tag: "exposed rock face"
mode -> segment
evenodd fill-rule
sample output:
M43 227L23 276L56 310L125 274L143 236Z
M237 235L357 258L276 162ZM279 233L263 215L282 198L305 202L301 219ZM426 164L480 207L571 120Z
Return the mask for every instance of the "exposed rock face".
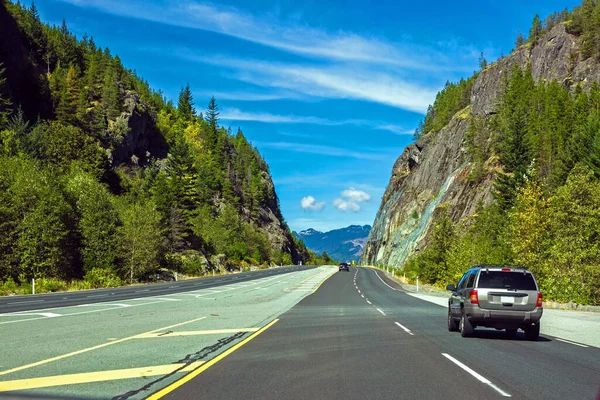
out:
M471 169L464 146L465 134L469 125L468 113L487 119L496 112L507 81L507 75L515 63L524 69L530 63L534 79L550 81L555 79L572 86L580 82L584 89L589 88L594 80L600 80L600 67L593 59L579 60L580 39L566 32L564 25L559 24L544 36L533 48L529 45L521 46L510 55L492 64L480 73L472 89L470 106L456 114L446 127L439 132L427 135L417 142L406 147L392 169L392 176L388 185L361 260L365 264L380 264L400 267L408 257L427 244L427 237L436 215L435 210L442 203L447 203L450 217L456 222L473 214L479 202L488 203L492 198L491 191L494 176L488 176L476 183L470 183L465 179Z
M152 116L149 112L146 104L142 102L138 94L132 91L125 91L124 104L125 110L119 118L129 130L120 145L116 148L112 156L113 165L117 165L131 162L132 157L139 163L144 164L150 157L162 159L167 156L168 145L165 140L156 127Z
M291 254L292 258L295 263L299 260L296 248L290 231L283 223L283 218L280 211L278 199L272 179L268 172L262 171L262 180L267 186L267 192L273 194L267 200L266 204L259 209L259 216L260 226L267 235L272 247L273 251L282 251Z

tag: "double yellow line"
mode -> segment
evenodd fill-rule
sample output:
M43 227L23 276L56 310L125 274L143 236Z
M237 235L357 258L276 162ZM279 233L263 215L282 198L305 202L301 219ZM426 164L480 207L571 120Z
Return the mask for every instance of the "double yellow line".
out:
M271 322L250 336L209 361L203 364L198 368L166 387L148 397L147 400L156 400L161 398L188 382L212 366L249 342L265 331L280 320L276 319Z

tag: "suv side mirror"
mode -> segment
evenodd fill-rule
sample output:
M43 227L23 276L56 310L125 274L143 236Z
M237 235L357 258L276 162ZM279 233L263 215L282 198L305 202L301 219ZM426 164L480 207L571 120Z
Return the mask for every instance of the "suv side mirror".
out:
M449 284L446 286L446 290L454 292L456 289L454 285L453 284Z

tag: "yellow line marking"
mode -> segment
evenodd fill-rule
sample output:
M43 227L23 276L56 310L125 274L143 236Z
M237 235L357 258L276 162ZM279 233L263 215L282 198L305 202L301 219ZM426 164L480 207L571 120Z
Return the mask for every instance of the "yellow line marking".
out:
M320 282L316 288L315 288L311 294L314 294L321 286L324 282L332 276L335 274L332 274L328 276Z
M136 338L161 338L176 337L196 335L200 335L223 334L227 333L250 332L255 332L259 330L259 328L240 328L236 329L226 329L214 330L192 331L187 331L171 332L167 333L163 332L153 333L144 334L136 336Z
M125 369L102 371L53 376L16 380L0 382L0 392L24 390L86 383L98 382L155 376L160 375L167 375L182 367L182 364L169 364L164 365ZM200 361L189 364L177 372L189 372L194 370L204 363L204 361Z
M275 319L250 336L204 364L197 369L150 396L145 400L157 400L170 393L184 384L188 382L224 358L255 338L276 323L280 319Z
M151 331L117 340L91 347L79 350L73 352L50 358L36 362L0 372L0 376L5 375L22 370L34 367L48 363L66 358L80 354L112 345L134 339L140 335L149 334L156 332L163 331L207 318L208 317L202 317L165 327L157 329Z

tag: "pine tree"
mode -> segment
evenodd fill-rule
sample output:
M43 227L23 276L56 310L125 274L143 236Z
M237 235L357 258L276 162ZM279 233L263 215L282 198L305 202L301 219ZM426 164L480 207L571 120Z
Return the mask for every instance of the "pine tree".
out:
M116 71L112 68L108 68L104 76L104 80L102 92L102 104L106 117L110 120L114 120L121 115L122 99L119 86L118 84Z
M178 103L178 107L177 109L180 116L186 121L191 121L195 115L194 102L189 83L185 87L181 89L179 96Z
M515 43L516 48L517 48L523 45L526 41L526 40L522 33L519 31L517 35L517 37Z
M487 66L487 61L484 56L483 52L481 52L479 58L479 66L480 70L484 70Z
M542 23L538 14L536 14L533 19L532 26L529 33L529 40L533 45L537 44L541 36L542 32Z
M220 116L219 108L213 95L207 107L206 117L211 131L215 136L216 140L216 134L219 124L219 114Z

